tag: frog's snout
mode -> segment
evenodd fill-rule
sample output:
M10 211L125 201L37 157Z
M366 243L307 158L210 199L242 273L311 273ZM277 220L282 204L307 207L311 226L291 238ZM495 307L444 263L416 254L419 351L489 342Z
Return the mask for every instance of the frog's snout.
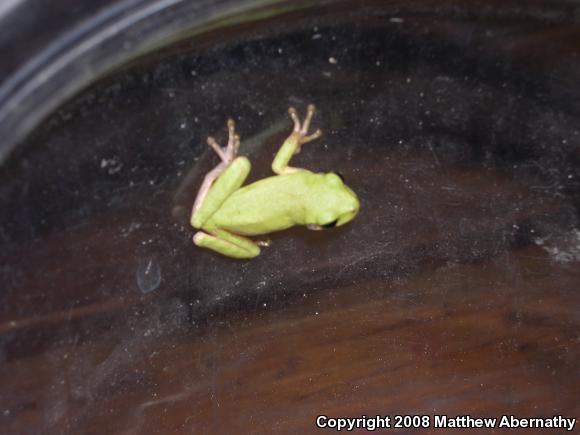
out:
M360 203L356 194L347 186L345 186L349 194L348 201L345 201L348 205L344 212L340 214L336 224L337 227L345 224L349 222L355 218L359 211L360 207Z

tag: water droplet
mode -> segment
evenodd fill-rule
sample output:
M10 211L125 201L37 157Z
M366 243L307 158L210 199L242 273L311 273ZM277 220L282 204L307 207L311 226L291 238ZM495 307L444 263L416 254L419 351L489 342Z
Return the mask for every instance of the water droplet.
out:
M161 268L159 263L155 256L152 255L138 259L136 274L137 285L143 293L148 293L156 289L160 285L161 279Z

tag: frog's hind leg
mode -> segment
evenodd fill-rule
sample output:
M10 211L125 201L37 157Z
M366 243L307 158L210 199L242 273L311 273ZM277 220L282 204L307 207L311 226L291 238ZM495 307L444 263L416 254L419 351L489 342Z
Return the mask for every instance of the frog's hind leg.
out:
M221 172L221 167L217 167L213 170L220 173L217 177L203 197L202 201L192 214L191 221L192 226L196 228L201 229L204 225L222 205L230 195L240 188L246 179L251 169L251 165L248 159L243 156L238 156ZM211 171L208 175L215 176Z
M194 245L212 250L226 256L241 259L252 259L260 254L260 247L250 239L230 233L224 230L213 230L210 235L202 231L197 232L193 238Z
M317 130L312 134L308 135L311 121L315 111L314 105L310 104L308 107L306 116L303 123L300 122L296 109L292 107L289 110L289 114L294 123L293 131L284 142L280 149L276 155L272 164L272 168L273 172L279 175L292 173L301 169L287 166L292 156L300 152L302 145L319 138L322 134L321 130Z
M192 210L192 217L196 213L203 203L212 185L217 178L223 173L227 166L223 161L214 168L214 169L207 173L197 194Z
M216 152L222 161L217 166L206 175L198 192L192 209L192 216L196 213L203 203L214 182L226 169L236 157L240 142L240 137L235 132L235 123L233 119L229 119L227 122L228 132L228 145L223 149L212 136L208 137L207 141L208 145Z

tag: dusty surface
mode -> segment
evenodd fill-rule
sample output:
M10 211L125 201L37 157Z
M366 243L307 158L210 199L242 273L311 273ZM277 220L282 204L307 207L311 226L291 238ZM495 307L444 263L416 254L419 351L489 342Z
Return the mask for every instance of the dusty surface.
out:
M195 52L190 45L123 72L91 89L57 113L0 170L0 242L0 432L5 433L123 434L313 432L315 415L436 414L486 416L578 416L580 336L580 150L576 87L578 27L568 22L555 32L548 19L504 15L494 26L482 19L416 16L399 18L366 11L353 15L310 17L277 36L248 25L233 35L214 35L216 46ZM271 236L274 244L252 262L233 261L193 247L187 214L202 176L217 160L203 145L207 133L223 139L225 117L236 116L242 139L242 151L253 161L252 179L269 174L269 162L291 125L285 114L288 104L302 108L311 100L321 108L314 122L326 135L306 147L293 163L317 171L339 171L361 199L361 214L347 227L317 234L300 228Z

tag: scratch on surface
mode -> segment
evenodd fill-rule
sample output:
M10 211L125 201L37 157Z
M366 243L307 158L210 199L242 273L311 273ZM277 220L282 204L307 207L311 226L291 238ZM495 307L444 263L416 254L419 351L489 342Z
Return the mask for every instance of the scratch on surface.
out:
M191 391L188 390L178 393L154 400L147 401L139 405L133 414L137 423L130 433L138 434L143 432L140 430L144 420L143 415L148 409L157 406L165 404L178 402L183 400L191 396Z

